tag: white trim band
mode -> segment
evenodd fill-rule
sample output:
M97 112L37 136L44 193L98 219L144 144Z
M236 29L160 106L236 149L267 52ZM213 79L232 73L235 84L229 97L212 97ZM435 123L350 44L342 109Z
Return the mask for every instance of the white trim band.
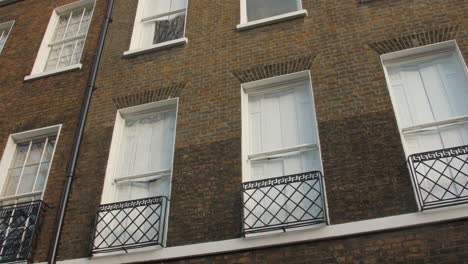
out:
M90 258L86 258L58 261L59 264L104 264L131 263L149 261L158 261L193 257L227 253L269 247L308 242L325 239L336 238L392 230L456 220L468 218L468 205L462 205L419 212L373 219L354 222L293 231L289 231L284 233L259 235L259 236L218 241L156 249L152 247L147 250L139 249L138 251L120 252L103 255L97 255Z

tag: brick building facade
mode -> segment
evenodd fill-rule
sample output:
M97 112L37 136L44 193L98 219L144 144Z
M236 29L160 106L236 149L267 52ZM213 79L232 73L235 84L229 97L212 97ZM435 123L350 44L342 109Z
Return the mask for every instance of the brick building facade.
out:
M468 56L467 5L464 0L423 0L271 1L272 14L256 11L258 1L171 0L169 7L154 6L143 0L115 0L82 143L58 249L58 263L403 263L463 263L468 261L468 206L467 120L468 78L466 60ZM75 1L50 1L44 6L39 1L23 0L0 7L0 23L16 20L0 57L0 72L4 79L0 100L2 109L0 146L4 147L10 134L58 124L62 126L43 200L51 208L42 221L34 262L44 262L50 247L67 164L90 68L108 1L97 0L81 61L82 69L36 80L23 80L31 73L52 9ZM266 133L253 136L256 112L272 118L259 125ZM291 138L297 143L277 148L275 142ZM281 3L295 3L284 10L274 10ZM267 179L290 174L296 175L274 182ZM410 155L439 149L449 150L417 156ZM156 193L170 200L145 199ZM248 204L269 195L273 195L254 206ZM281 135L265 143L279 128ZM439 142L427 134L435 129ZM260 137L260 150L251 150ZM153 161L138 168L149 156ZM293 130L300 136L283 136ZM284 113L291 104L296 111ZM281 107L271 106L274 98ZM141 143L142 134L150 139ZM429 120L424 112L433 113ZM271 165L279 159L282 165ZM413 79L415 71L420 79ZM247 186L253 180L261 181Z
M20 253L28 247L30 233L23 231L25 222L35 221L36 208L27 208L23 211L7 205L16 204L36 199L42 200L48 207L41 216L36 230L40 230L32 243L36 249L30 253L35 262L46 261L56 227L56 217L66 176L67 164L69 160L89 75L96 48L103 16L106 6L106 1L100 1L82 6L69 6L74 0L40 1L29 0L17 1L1 0L0 5L0 25L3 35L0 59L1 90L0 95L0 140L2 160L2 262L24 258L28 253ZM70 30L66 37L51 36L56 30L54 19L67 16L72 10L83 11L85 6L90 12L82 16L79 34ZM31 143L31 148L22 153L28 153L28 159L24 164L19 187L15 193L10 187L6 187L5 179L11 176L13 164L12 159L20 161L21 147ZM49 57L51 48L66 44L71 37L73 44L72 60L65 51L59 66ZM55 144L55 153L48 170L45 153L38 165L29 165L38 161L34 150L44 149L43 142L47 138L53 154ZM31 183L29 177L36 175L35 185L32 190L26 187ZM38 182L44 176L48 183L42 188ZM84 40L84 48L76 48L76 41ZM10 216L23 214L26 219ZM12 242L19 235L24 237L16 242ZM36 192L37 196L30 196L30 191ZM28 224L33 230L35 225ZM88 23L90 30L85 30ZM28 210L34 212L29 215Z

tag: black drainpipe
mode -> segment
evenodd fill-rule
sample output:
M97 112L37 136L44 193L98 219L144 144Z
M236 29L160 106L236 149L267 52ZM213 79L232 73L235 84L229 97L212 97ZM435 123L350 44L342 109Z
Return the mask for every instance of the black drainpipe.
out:
M72 151L72 155L67 168L67 180L63 191L59 208L57 215L57 225L49 252L48 261L49 264L55 264L56 262L57 252L64 220L64 217L68 202L70 192L75 176L76 165L82 138L85 126L87 116L93 92L95 89L95 83L100 61L109 24L111 21L111 16L114 0L109 0L104 22L101 29L98 45L88 81L85 96L80 115L79 122L75 135Z

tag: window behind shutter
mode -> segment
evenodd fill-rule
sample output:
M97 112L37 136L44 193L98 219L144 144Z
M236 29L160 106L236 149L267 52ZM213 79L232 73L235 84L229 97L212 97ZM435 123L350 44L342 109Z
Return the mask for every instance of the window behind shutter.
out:
M309 144L318 144L316 133L316 126L314 118L314 109L311 98L309 86L302 82L301 84L284 90L270 92L258 95L249 96L250 155L254 155L260 153L284 149ZM272 157L268 159L257 160L251 160L251 180L255 180L280 176L315 170L321 170L320 160L317 148L310 150L301 152L293 151L285 153L277 157Z
M158 179L154 179L149 176L144 178L144 175L172 169L172 158L174 138L175 120L175 110L154 113L133 119L128 119L125 121L122 144L119 155L119 170L117 171L118 177L123 177L143 175L142 177L129 181L118 183L117 199L119 201L143 198L154 196L168 196L169 192L169 176L162 177Z
M468 122L449 122L454 118L468 116L468 82L464 73L462 66L453 53L449 55L398 67L389 68L389 75L395 110L403 136L407 156L416 153L461 146L468 145ZM441 162L433 162L431 166L418 166L418 181L423 189L429 194L425 202L436 201L441 197L450 198L452 194L460 193L459 186L466 186L467 180L463 177L458 177L460 173L457 168L462 167L461 161L443 158ZM416 129L405 131L405 129L424 124L424 129ZM435 125L441 121L448 121L443 125ZM447 164L451 164L450 168Z

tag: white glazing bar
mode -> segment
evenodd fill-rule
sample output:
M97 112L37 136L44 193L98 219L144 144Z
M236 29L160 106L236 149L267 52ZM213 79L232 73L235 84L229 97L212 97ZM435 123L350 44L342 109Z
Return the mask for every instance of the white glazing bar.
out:
M87 35L85 34L79 34L79 35L72 37L68 38L53 42L49 43L48 46L50 47L65 43L66 42L71 42L71 41L83 38Z
M78 41L74 41L73 48L71 53L69 62L67 66L71 65L74 58L75 51L78 45ZM80 55L81 57L81 54Z
M414 126L408 127L402 129L402 133L412 133L419 132L423 131L427 129L437 129L438 126L447 126L463 124L468 122L468 116L461 116L463 117L458 117L450 119L440 121L432 122Z
M135 180L136 179L148 177L154 177L150 180L153 180L167 176L170 176L172 171L171 169L166 169L168 170L163 170L149 173L136 175L128 176L124 177L120 177L116 179L114 179L114 182L117 183L125 181Z
M78 26L76 34L77 33L78 35L81 28L82 23L86 12L86 8L83 8L83 10L81 18Z
M292 152L296 152L298 153L307 151L318 148L318 144L302 144L304 145L300 145L283 149L265 152L249 155L248 158L249 161L254 161L263 160L271 158L277 158L285 156L285 154Z
M47 147L48 141L49 141L49 137L46 137L46 140L44 141L43 150L41 154L41 156L35 177L34 182L32 186L32 190L30 191L34 191L40 171L40 170L42 166L43 157L44 157Z
M63 39L67 38L66 37L66 35L69 29L69 25L70 25L72 19L73 11L72 12L71 11L67 21L67 26L66 24L65 30L63 34ZM59 16L59 20L60 22L60 18ZM57 31L57 28L56 29Z
M141 19L141 22L148 22L154 20L158 18L167 16L179 13L185 12L186 10L186 8L182 8L184 9L180 9L164 13L147 17Z
M65 46L63 42L62 44L59 45L61 45L61 49L58 57L57 58L56 64L55 66L55 70L59 69L58 68L58 66L60 62L61 57L64 49L64 45ZM50 52L49 56L50 58L50 54L51 54ZM46 65L47 67L47 62Z

